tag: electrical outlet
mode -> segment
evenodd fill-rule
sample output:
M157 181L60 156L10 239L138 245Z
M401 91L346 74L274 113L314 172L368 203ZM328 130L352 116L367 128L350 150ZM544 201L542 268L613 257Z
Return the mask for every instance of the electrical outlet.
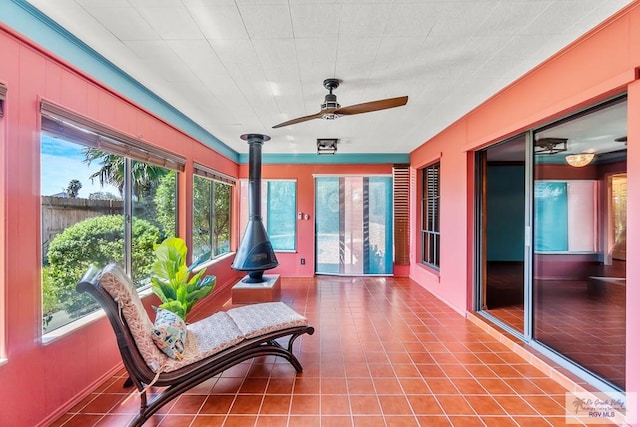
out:
M305 265L306 264L306 260L305 258L301 258L300 261L301 265Z

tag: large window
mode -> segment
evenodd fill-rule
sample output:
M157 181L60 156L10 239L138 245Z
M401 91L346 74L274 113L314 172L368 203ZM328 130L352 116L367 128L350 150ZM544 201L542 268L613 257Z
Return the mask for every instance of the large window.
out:
M198 164L195 168L194 183L192 247L194 261L213 258L230 252L230 230L232 185L230 180L209 170Z
M90 296L76 292L75 286L91 264L101 267L112 262L120 264L131 277L138 288L149 286L150 267L153 261L153 245L176 233L176 172L183 169L184 163L177 157L143 145L137 141L127 141L127 136L105 128L43 101L42 110L41 160L42 244L42 305L43 333L51 332L97 310L98 306Z
M296 251L296 180L262 180L261 185L261 192L263 196L261 203L261 211L266 229L274 251ZM248 180L241 180L241 200L240 205L241 233L245 230L249 215L248 210Z
M277 180L279 181L267 181L267 203L266 228L274 250L295 250L296 220L296 181Z
M422 262L432 267L439 268L440 262L440 226L439 215L440 209L439 205L440 201L440 163L436 163L425 167L422 172Z

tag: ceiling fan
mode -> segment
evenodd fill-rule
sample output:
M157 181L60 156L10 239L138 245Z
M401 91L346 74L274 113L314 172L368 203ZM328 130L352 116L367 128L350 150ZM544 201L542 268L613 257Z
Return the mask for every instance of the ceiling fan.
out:
M331 78L324 80L323 86L330 91L325 97L324 103L321 106L321 111L315 114L296 118L273 126L274 129L318 118L329 120L333 120L344 115L352 115L393 108L405 105L408 100L408 96L391 98L342 107L337 103L337 96L333 94L333 90L337 89L340 83L338 79Z

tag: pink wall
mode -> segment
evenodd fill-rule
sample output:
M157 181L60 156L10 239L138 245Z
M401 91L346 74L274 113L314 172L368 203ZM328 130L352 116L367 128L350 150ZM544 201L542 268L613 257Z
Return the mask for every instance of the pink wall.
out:
M2 343L7 360L0 365L0 425L33 426L55 415L93 388L120 363L112 330L104 317L46 345L41 344L40 223L40 177L39 100L46 99L132 135L142 135L146 141L187 158L187 174L182 174L179 182L180 196L179 201L180 235L191 236L190 219L186 203L192 190L191 165L192 160L237 177L238 165L216 153L128 101L29 44L0 24L0 51L8 60L0 61L0 79L8 88L4 119L0 119L1 166L0 185L0 217L2 221L0 263L0 288L2 295L0 329L6 334ZM211 268L209 273L218 276L217 294L233 283L238 274L230 268L231 258ZM151 303L156 297L149 297L146 303Z
M414 233L411 248L412 256L411 277L461 313L473 309L473 225L473 151L610 97L628 91L629 120L628 181L628 218L640 218L640 152L632 141L640 140L640 87L636 81L640 58L640 4L635 2L615 16L475 109L411 153L411 166L418 183L412 188L413 212L410 226ZM441 267L439 273L420 264L420 223L417 214L420 209L419 169L437 160L441 161ZM627 385L629 391L640 391L640 367L631 361L640 360L640 346L638 338L640 323L640 311L633 309L640 305L640 265L629 263L627 269L627 317ZM634 222L628 231L628 252L640 253L640 223Z
M465 141L466 125L458 122L411 154L411 169L414 176L410 199L414 201L415 206L411 211L410 228L412 235L410 254L411 258L410 277L439 297L460 313L465 313L467 294L467 278L469 265L461 261L461 254L466 253L467 239L467 229L463 226L467 221L468 198L464 189L473 188L464 172L468 154L460 146L456 147L452 141ZM440 269L438 271L421 264L421 237L419 217L421 210L421 175L417 170L438 161L440 162L440 190L441 212L440 218L441 240Z
M626 359L627 363L626 386L627 390L640 394L640 367L637 362L640 358L640 302L640 263L636 262L627 262L627 277L626 300L627 312L626 339ZM630 143L628 147L627 192L627 254L634 254L632 258L636 260L640 250L640 221L636 220L640 217L640 148L637 143ZM628 135L629 141L640 141L640 122L637 118L640 111L640 81L636 81L628 86L628 107L629 111L628 126ZM640 33L635 37L636 46L640 46ZM640 13L635 21L636 27L640 26ZM638 396L635 407L640 409L640 396ZM638 422L640 426L640 413Z
M315 201L314 174L359 174L366 175L385 174L390 175L392 171L392 165L363 165L359 164L345 165L319 165L313 164L303 165L263 164L262 173L262 179L297 179L297 212L302 212L310 215L309 220L297 220L297 249L296 253L278 252L276 255L280 264L277 268L268 271L267 274L278 274L297 277L310 277L314 275L314 245ZM240 166L240 178L248 178L248 168L246 164ZM301 265L300 258L305 258L305 265Z

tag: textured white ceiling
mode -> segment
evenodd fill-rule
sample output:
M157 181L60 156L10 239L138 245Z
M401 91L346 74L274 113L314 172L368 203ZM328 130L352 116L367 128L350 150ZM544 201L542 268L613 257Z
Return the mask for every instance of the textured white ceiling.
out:
M273 138L264 148L264 153L315 153L316 138L340 138L339 153L408 153L492 95L632 1L632 0L299 0L29 0L36 7L240 154L248 152L247 144L238 137L245 133L266 133ZM407 106L326 121L320 119L272 130L277 123L318 112L327 92L321 83L327 78L338 78L343 82L335 92L342 106L407 95Z

